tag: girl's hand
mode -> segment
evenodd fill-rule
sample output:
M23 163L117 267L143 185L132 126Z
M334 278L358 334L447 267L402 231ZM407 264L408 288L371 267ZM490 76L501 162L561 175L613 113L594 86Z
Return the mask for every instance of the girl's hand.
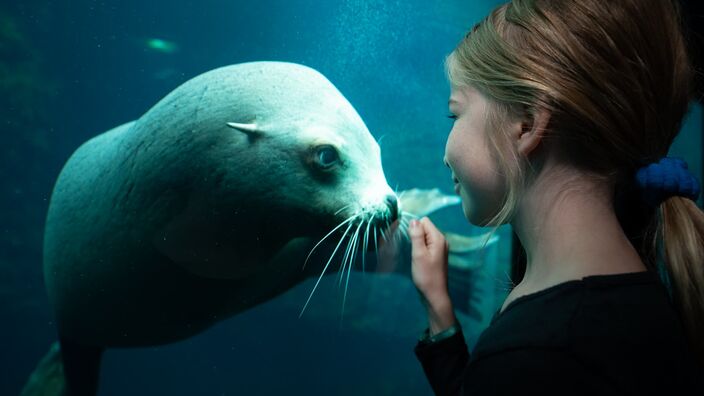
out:
M448 272L448 257L449 245L442 234L426 216L419 221L412 220L409 229L409 233L412 244L412 277L415 285L421 295L421 299L428 312L431 336L441 331L450 327L456 322L447 286Z

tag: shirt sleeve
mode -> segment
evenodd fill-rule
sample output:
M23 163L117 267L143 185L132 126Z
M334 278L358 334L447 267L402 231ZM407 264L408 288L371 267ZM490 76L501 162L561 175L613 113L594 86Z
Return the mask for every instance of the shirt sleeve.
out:
M460 393L463 377L463 372L469 359L469 353L461 328L457 327L452 331L431 340L426 337L421 338L415 348L415 353L418 358L432 388L436 395L456 395Z

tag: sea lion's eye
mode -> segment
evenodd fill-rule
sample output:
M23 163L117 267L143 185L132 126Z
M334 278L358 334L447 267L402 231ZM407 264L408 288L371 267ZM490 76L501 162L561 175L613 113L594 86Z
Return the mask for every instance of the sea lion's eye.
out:
M318 147L316 150L315 157L317 163L321 168L326 169L330 168L334 165L340 160L339 155L336 149L333 146L326 145Z

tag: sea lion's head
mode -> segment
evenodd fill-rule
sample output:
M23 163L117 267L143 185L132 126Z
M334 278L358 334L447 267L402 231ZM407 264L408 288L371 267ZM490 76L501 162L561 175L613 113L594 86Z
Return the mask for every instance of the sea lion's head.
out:
M239 139L245 139L268 174L261 178L273 181L268 190L270 206L278 211L302 215L299 220L312 226L311 231L329 230L346 222L353 227L364 223L382 230L395 220L398 214L398 200L386 181L381 162L380 147L356 111L346 99L322 74L305 66L283 63L259 62L251 65L250 84L257 84L257 89L249 90L254 97L249 100L245 114L239 112L233 121L226 123L232 130L241 132Z
M217 205L224 208L234 206L257 214L260 224L273 224L282 234L317 235L327 232L344 223L339 229L344 232L347 226L383 230L398 216L398 202L383 173L379 146L354 108L326 77L315 70L302 65L278 62L252 62L219 68L201 75L174 91L174 102L178 101L178 112L167 96L163 102L171 111L171 120L180 131L194 130L199 135L186 141L197 143L210 186L202 186ZM188 92L192 100L184 101L178 91Z

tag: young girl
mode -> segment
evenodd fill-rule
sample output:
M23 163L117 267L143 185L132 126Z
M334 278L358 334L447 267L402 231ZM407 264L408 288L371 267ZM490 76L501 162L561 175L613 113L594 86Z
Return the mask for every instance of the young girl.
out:
M685 391L701 394L704 356L704 214L696 205L700 185L681 159L664 157L679 130L692 94L693 78L674 0L515 0L498 8L472 29L446 60L452 91L448 105L455 121L446 145L445 162L450 169L468 221L481 227L511 224L527 253L527 269L469 355L447 291L447 242L427 217L411 223L413 279L427 309L429 326L415 351L436 394L508 394L512 392L558 394L678 394Z

